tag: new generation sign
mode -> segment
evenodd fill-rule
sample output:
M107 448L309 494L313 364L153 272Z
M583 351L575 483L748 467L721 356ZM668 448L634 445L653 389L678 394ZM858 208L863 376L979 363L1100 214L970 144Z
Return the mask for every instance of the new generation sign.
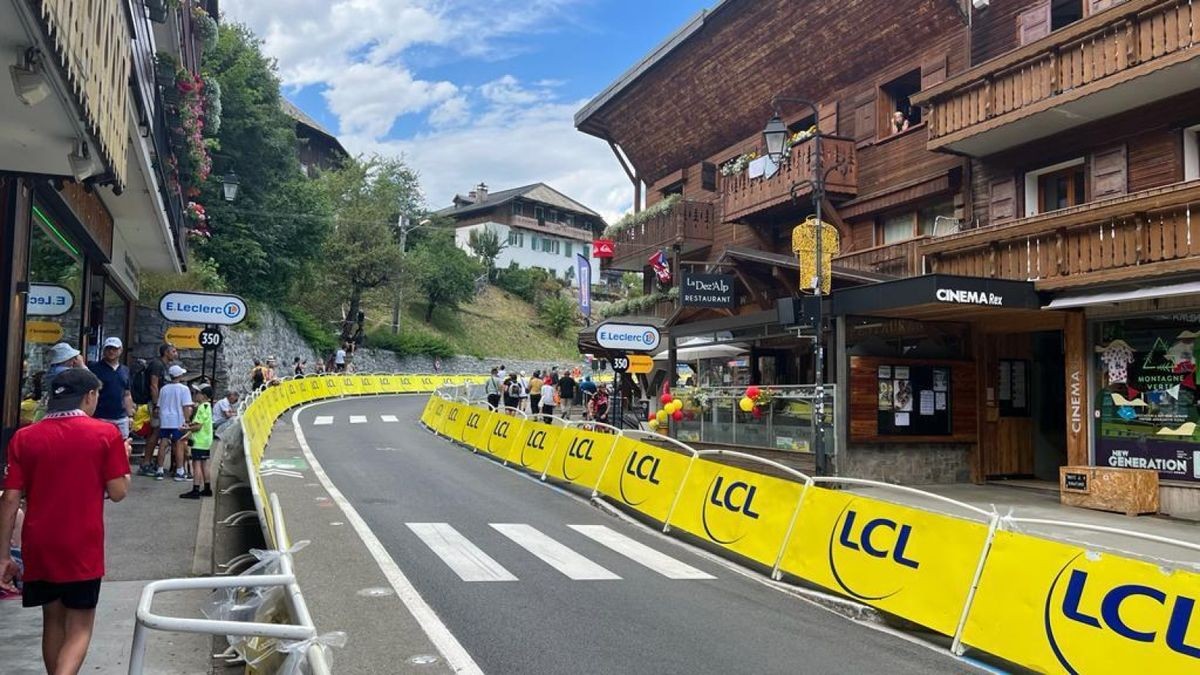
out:
M597 342L603 348L623 351L644 352L656 351L659 346L661 338L659 331L654 326L632 324L606 323L598 327L596 332Z
M232 295L194 292L170 292L163 295L159 304L160 314L167 320L173 322L218 325L234 325L243 321L247 313L246 303L240 297Z

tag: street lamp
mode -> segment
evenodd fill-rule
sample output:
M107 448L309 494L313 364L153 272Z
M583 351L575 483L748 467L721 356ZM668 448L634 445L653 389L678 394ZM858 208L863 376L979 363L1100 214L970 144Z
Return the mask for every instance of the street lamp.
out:
M223 177L222 182L223 194L225 201L230 202L236 200L240 184L237 174L231 171Z
M427 218L421 220L415 225L411 224L411 219L401 214L398 221L399 243L402 257L406 256L407 236L409 232L432 225L432 220ZM393 306L392 319L392 334L398 334L400 330L402 303L402 290L398 284Z
M790 186L791 199L796 200L798 190L806 185L811 186L811 195L815 216L815 244L814 313L816 337L814 343L814 360L815 399L812 409L813 439L817 475L828 474L828 457L824 443L824 367L823 312L821 302L824 282L823 265L823 234L822 207L825 197L825 183L828 172L843 167L845 160L827 169L823 166L822 137L819 126L820 116L816 105L807 99L787 97L775 97L772 101L773 115L762 132L767 154L776 165L789 160L785 153L785 145L788 135L788 129L780 116L780 103L797 104L808 109L814 121L813 156L810 178L797 181Z

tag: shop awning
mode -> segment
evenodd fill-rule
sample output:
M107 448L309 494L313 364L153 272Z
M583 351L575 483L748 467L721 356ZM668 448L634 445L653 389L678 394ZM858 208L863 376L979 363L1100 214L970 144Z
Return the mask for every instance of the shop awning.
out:
M832 314L837 315L860 315L932 321L971 321L1002 312L1040 311L1042 306L1033 282L939 274L931 274L854 288L836 289L832 295Z
M1045 309L1066 309L1118 303L1153 298L1164 298L1200 294L1200 282L1187 282L1174 284L1143 287L1088 294L1067 295L1055 298L1049 304L1045 305Z
M748 350L740 343L722 343L714 339L702 337L693 337L679 341L676 352L676 360L681 361L694 361L715 358L731 358L745 354ZM654 356L654 360L669 360L669 348L662 350Z

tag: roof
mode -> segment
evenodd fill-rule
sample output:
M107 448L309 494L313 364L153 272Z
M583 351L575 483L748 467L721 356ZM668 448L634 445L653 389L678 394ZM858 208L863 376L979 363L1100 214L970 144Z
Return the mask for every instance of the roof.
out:
M283 97L281 97L281 107L286 114L299 124L312 130L317 133L326 137L340 150L348 156L349 155L334 134L329 131L312 117Z
M453 206L437 211L437 215L455 217L478 213L501 206L518 198L539 202L558 209L580 213L601 219L600 214L541 182L488 194L484 201L460 206ZM469 199L459 197L465 201Z
M719 260L723 261L729 258L799 270L799 261L793 256L771 253L756 249L733 246L727 246ZM862 283L878 283L896 280L896 276L848 268L833 263L831 270L835 279L842 279Z

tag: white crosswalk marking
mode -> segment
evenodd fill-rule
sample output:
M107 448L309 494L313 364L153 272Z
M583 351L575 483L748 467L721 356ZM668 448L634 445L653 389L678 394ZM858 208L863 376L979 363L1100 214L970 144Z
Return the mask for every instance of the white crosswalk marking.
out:
M514 581L518 579L496 561L468 540L454 528L446 523L405 523L415 534L464 581Z
M602 525L568 525L574 530L616 552L670 579L715 579L715 577Z
M492 527L535 556L539 558L573 580L616 580L620 577L527 524L514 524L492 523Z
M332 425L334 418L333 416L316 416L313 423L315 426Z
M361 424L367 422L367 416L351 415L349 419L351 424Z
M381 419L383 422L394 423L399 421L397 416L393 415L381 415Z

